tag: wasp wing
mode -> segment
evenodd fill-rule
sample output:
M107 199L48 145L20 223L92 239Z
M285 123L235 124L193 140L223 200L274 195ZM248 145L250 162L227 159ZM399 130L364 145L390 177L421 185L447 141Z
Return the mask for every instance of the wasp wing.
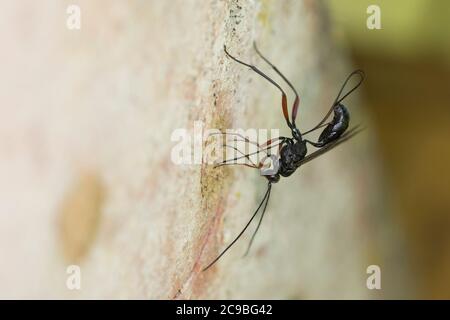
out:
M329 151L335 147L347 141L363 130L364 130L364 128L360 128L360 126L358 125L349 130L345 133L337 140L328 144L316 151L307 156L300 162L300 166L305 164Z

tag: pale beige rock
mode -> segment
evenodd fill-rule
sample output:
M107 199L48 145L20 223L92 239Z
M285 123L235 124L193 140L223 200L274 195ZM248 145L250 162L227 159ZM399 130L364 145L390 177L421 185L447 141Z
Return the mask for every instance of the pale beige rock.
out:
M249 239L250 232L213 268L203 274L201 270L240 231L264 193L266 184L257 171L241 168L214 169L206 165L174 165L171 161L172 133L177 127L192 130L194 121L202 120L207 128L282 128L281 133L288 134L281 112L279 92L266 82L224 56L223 45L227 44L231 52L245 60L254 62L273 75L255 55L250 44L256 39L261 49L295 84L301 92L300 120L304 130L319 119L330 105L342 80L352 68L334 52L323 9L314 1L80 1L82 27L78 32L66 29L66 2L30 1L3 1L0 13L1 28L0 125L0 231L1 260L0 271L0 297L79 298L325 298L370 297L366 284L367 255L372 229L367 219L377 191L376 167L367 160L372 153L367 133L299 170L296 174L274 186L268 211L249 257L241 259ZM69 291L66 287L66 266L80 264L82 275L82 290ZM358 109L357 99L350 98L352 112Z

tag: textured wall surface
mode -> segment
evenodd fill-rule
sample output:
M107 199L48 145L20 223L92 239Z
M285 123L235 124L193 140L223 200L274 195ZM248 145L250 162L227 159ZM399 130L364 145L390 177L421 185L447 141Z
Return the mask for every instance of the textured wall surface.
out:
M117 298L329 298L371 297L366 285L366 268L376 251L370 241L373 224L368 216L378 206L376 168L372 165L368 131L275 185L264 222L249 255L241 259L250 236L244 237L219 263L206 272L200 272L240 231L264 194L266 183L257 171L239 167L215 169L207 165L176 165L171 162L171 133L177 128L193 129L194 121L203 121L206 128L281 128L281 134L288 135L281 111L279 93L265 81L225 57L223 50L224 43L234 55L256 63L273 76L252 51L252 41L257 40L261 50L288 76L301 92L300 127L304 130L320 119L332 102L343 79L352 69L334 52L323 7L314 1L76 1L81 9L81 30L66 29L67 2L43 1L2 1L0 21L2 71L0 77L0 195L0 297ZM66 287L66 267L71 264L80 265L82 274L82 290L69 291ZM348 102L352 111L357 110L357 99L351 98Z

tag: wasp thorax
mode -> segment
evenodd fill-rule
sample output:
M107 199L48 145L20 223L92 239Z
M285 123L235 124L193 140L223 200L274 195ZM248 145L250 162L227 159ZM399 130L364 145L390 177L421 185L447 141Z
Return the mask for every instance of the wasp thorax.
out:
M294 157L294 162L298 162L302 160L306 155L307 151L306 142L304 141L298 141L293 145Z
M305 156L307 152L306 141L300 141L290 140L290 143L283 146L280 152L280 174L283 176L288 176L294 172L299 166L301 161Z

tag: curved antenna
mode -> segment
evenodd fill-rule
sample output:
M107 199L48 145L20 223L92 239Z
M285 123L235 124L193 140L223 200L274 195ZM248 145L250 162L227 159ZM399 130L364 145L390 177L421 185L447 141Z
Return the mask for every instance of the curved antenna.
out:
M287 105L287 97L284 91L279 84L275 82L275 81L265 74L255 66L244 62L231 55L227 50L226 46L224 44L224 50L227 56L232 59L236 62L245 66L251 69L258 74L264 78L268 81L273 85L279 89L282 94L282 109L284 117L288 126L288 127L292 129L293 127L289 120L289 117Z
M242 230L234 240L223 250L217 258L216 258L201 271L205 271L208 269L218 261L229 249L233 246L246 230L255 217L259 211L259 210L266 199L270 194L271 187L271 183L269 181L267 190L263 198L263 199L254 213L248 222Z
M260 218L257 226L252 236L246 251L244 255L245 258L249 252L251 247L257 233L259 229L265 214L267 206L269 201L270 195L270 189L264 206L264 207Z
M295 101L294 101L291 115L291 119L293 127L296 127L295 121L296 119L299 103L300 101L299 96L295 88L291 83L276 66L271 63L259 50L256 44L256 42L253 42L253 46L256 52L267 64L271 66L276 73L284 80L293 91L295 94Z
M342 86L340 90L331 107L323 119L315 126L311 129L301 134L303 135L307 134L319 128L326 120L330 115L333 110L334 107L339 104L348 96L360 86L363 81L365 77L365 73L361 70L356 70L351 73L347 77ZM344 89L348 82L354 75L359 75L360 79L358 83L342 97L340 97Z

